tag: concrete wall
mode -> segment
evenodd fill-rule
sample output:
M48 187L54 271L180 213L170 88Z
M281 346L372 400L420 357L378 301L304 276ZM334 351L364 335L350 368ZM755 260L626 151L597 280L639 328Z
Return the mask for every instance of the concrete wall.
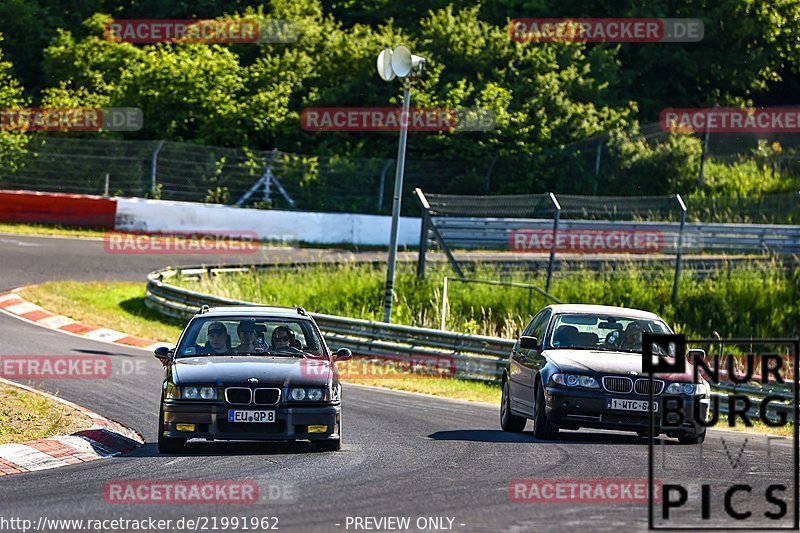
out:
M299 241L317 244L331 244L346 243L362 245L388 245L392 217L376 215L245 209L226 206L181 202L125 198L118 198L117 204L115 230L155 233L182 232L254 232L263 240L276 240ZM398 243L402 245L418 245L421 225L421 219L401 216Z

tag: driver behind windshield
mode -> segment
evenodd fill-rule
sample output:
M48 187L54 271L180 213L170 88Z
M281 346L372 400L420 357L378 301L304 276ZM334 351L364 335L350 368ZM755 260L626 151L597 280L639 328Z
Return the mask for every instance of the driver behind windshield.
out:
M622 336L620 343L620 349L628 351L642 352L642 333L646 328L646 324L641 321L634 321L629 324Z
M207 335L208 339L203 348L207 353L216 354L222 354L230 352L230 339L225 325L221 322L214 322L209 325Z

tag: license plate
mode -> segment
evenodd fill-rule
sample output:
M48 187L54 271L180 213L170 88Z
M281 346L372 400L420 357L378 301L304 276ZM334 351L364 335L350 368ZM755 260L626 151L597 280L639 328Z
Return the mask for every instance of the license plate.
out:
M607 408L613 410L621 410L643 412L649 412L649 402L642 400L632 400L612 398L607 400ZM658 413L659 402L653 402L653 411Z
M234 410L229 410L228 415L228 421L231 422L260 423L275 423L275 411L256 411Z

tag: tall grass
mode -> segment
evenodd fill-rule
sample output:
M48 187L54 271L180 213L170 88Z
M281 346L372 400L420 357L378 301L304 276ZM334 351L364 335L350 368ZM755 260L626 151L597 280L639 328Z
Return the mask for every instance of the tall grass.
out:
M596 271L581 270L558 273L554 278L550 292L565 303L590 303L640 308L658 313L679 331L694 335L710 335L715 331L724 336L787 336L796 333L800 324L800 275L796 272L785 272L767 260L730 268L723 267L704 277L698 277L687 271L681 279L678 305L671 304L673 269L665 267L644 267L631 263ZM223 275L200 281L183 280L176 283L204 292L271 305L302 305L310 311L376 320L381 318L386 268L365 265L341 264L328 266L309 266L294 270ZM519 288L450 282L445 327L450 330L505 337L515 337L537 310L551 302L534 291L529 303L529 291ZM416 279L412 265L399 265L395 287L396 294L392 322L436 328L440 326L443 276L454 276L446 265L432 265L423 281ZM505 271L493 265L479 265L467 275L472 278L530 283L544 288L546 273L517 270Z

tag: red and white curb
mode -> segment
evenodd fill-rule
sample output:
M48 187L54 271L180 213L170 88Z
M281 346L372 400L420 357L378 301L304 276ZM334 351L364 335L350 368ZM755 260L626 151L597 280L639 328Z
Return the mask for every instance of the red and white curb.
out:
M0 476L32 471L38 471L110 457L134 450L144 443L142 437L135 432L90 410L57 397L17 383L0 378L0 383L12 386L47 397L52 400L76 409L92 420L92 427L67 436L57 436L40 439L20 444L0 444Z
M22 298L17 292L25 287L6 292L0 294L0 310L4 311L17 317L41 326L83 337L92 340L140 348L151 351L161 346L173 347L171 344L133 336L115 330L83 324L65 316L51 313L39 306Z

